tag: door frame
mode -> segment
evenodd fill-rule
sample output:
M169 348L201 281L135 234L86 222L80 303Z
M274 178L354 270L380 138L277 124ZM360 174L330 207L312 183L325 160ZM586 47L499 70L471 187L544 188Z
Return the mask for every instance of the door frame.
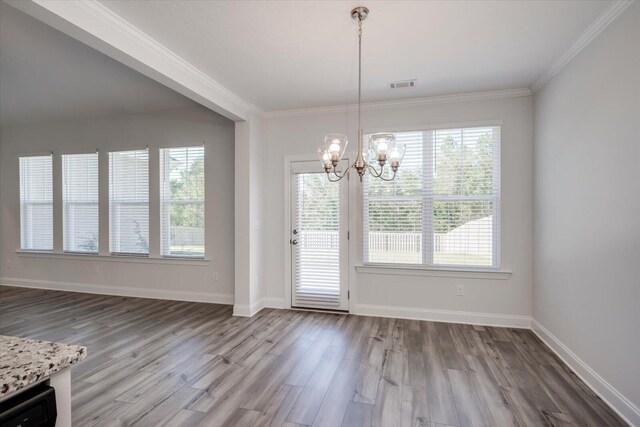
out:
M283 233L282 237L284 252L284 285L283 289L284 301L284 309L292 309L292 295L293 291L292 286L292 250L290 242L292 211L292 205L291 190L292 178L291 167L294 162L316 161L318 164L318 169L321 174L322 168L317 157L308 155L290 155L284 157L284 178L283 182L284 198ZM352 215L353 210L352 183L353 179L349 179L347 183L346 206L347 217L346 219L350 237L347 241L346 249L347 264L344 266L346 279L344 285L348 294L351 293L353 272L351 259L352 253L353 232ZM353 298L348 298L348 313L353 313L354 309L352 302ZM349 159L345 157L342 161L349 164ZM312 307L308 310L314 310Z

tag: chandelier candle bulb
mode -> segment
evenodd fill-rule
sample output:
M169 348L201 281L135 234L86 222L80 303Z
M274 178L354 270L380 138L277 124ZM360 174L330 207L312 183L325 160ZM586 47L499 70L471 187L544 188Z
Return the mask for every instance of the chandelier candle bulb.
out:
M388 145L387 143L383 141L378 144L378 153L381 154L386 154L388 149Z
M380 142L378 145L378 161L381 167L382 166L383 166L386 161L388 148L388 144L385 142Z
M394 172L397 169L399 161L399 154L397 150L393 150L395 151L392 151L390 157L391 157L390 164L391 167Z
M330 156L327 151L321 148L318 148L318 157L323 166L326 173L329 173L333 167L333 165L331 161Z
M330 147L329 151L331 155L331 160L336 162L339 160L338 155L339 157L340 147L338 144L334 143L330 146Z
M400 162L404 155L407 147L403 144L396 144L392 149L390 155L390 166L395 175L395 173L399 167Z
M346 135L340 134L330 134L325 136L325 140L324 149L320 148L319 150L321 150L328 155L330 161L332 166L336 167L342 158L344 154L348 141ZM326 166L324 156L321 159L321 160L326 170Z

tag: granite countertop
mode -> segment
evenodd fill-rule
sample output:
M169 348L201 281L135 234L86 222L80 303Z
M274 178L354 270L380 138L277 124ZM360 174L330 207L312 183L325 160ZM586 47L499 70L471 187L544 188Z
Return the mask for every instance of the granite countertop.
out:
M83 360L87 354L86 347L8 336L0 336L0 398L36 382Z

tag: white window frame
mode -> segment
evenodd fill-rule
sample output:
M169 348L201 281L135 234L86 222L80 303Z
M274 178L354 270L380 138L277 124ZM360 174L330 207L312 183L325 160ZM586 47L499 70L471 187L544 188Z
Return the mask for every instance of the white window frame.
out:
M53 185L54 171L54 161L52 152L45 153L22 154L18 156L19 167L19 199L20 221L20 251L31 252L41 252L46 253L53 252L55 245L55 221ZM22 198L23 186L25 183L23 181L22 171L20 167L21 160L24 158L32 158L35 157L49 157L51 162L51 202L23 202ZM33 230L25 226L31 222L25 221L25 217L30 210L24 208L37 205L41 206L46 205L51 205L52 217L52 237L51 235L52 247L49 249L43 249L25 248L25 240L33 240Z
M181 200L172 200L165 198L166 186L168 182L165 178L164 169L168 166L163 163L163 150L197 148L197 145L183 146L159 147L158 152L160 167L160 253L162 257L169 258L200 259L204 259L206 252L206 207L205 203L206 197L206 148L204 144L202 144L204 161L205 191L202 200L195 199ZM170 219L167 218L170 206L174 204L187 204L202 205L205 211L204 220L205 225L203 231L205 234L202 254L191 255L183 254L171 254L169 249L168 253L164 252L167 250L165 243L171 237L166 237L166 233L170 233Z
M151 158L148 147L141 149L113 150L106 153L109 157L108 162L108 197L109 203L108 207L109 211L109 255L119 257L132 257L149 258L151 251L151 232L152 234L150 210L151 202L151 187L150 182L151 178L150 163ZM112 153L118 153L140 151L147 150L147 189L148 193L146 202L134 201L120 201L114 203L112 199L111 176L113 171L110 157ZM115 227L121 225L112 223L113 212L121 206L143 205L147 204L147 221L149 232L149 241L147 242L149 246L147 252L123 252L119 250L119 244L113 237L115 233L120 233L120 229Z
M97 255L101 244L100 240L100 175L101 171L100 164L100 156L98 150L94 151L64 152L60 154L61 169L60 176L62 187L62 222L63 253L76 254ZM82 155L95 155L97 156L97 183L98 193L96 196L96 202L79 202L65 203L65 175L64 160L65 156ZM65 215L66 211L66 206L77 206L79 205L96 205L98 208L98 227L97 231L98 239L98 245L95 251L74 251L65 249L65 231L69 224L68 225L69 218Z
M497 127L499 131L499 139L495 147L493 182L494 194L481 196L434 196L431 190L426 191L432 196L424 199L425 189L420 196L414 196L418 200L423 200L423 212L422 243L422 264L372 262L368 261L368 230L363 229L366 222L365 217L368 213L368 206L364 202L367 197L363 187L362 198L363 202L362 241L362 265L356 267L356 271L364 273L389 273L396 274L400 271L415 272L406 274L413 275L417 272L441 271L454 273L459 272L490 272L498 274L500 279L509 277L511 273L501 270L501 189L500 181L501 171L502 121L487 121L456 123L448 123L419 126L410 126L391 128L374 128L364 130L363 135L365 139L370 135L377 132L429 132L456 129L490 127ZM433 204L434 200L491 200L493 204L493 235L492 255L493 265L489 266L476 265L438 264L433 264L433 221L427 221L426 211L433 213ZM433 150L433 144L431 140L423 152L423 188L431 182L426 177L433 173L431 163L426 160L429 156L428 150ZM411 200L408 196L401 200Z
M158 184L159 175L157 170L159 149L164 147L146 147L149 154L149 174L148 178L149 194L149 253L125 253L111 252L111 231L110 182L109 153L114 152L141 150L146 148L125 148L108 146L93 150L76 149L57 151L22 152L16 154L15 159L18 163L18 181L20 181L19 163L21 158L50 156L52 164L51 176L52 186L52 249L32 249L24 247L21 229L17 230L20 235L15 253L18 257L61 260L68 259L91 262L118 262L200 266L209 266L212 260L206 256L170 257L160 256L159 241L156 237L160 231L159 225ZM98 152L98 213L99 247L97 252L64 251L64 210L62 156L73 154L88 154ZM20 182L18 182L18 196L16 202L19 212L20 227L22 229L23 211L21 206ZM181 148L181 144L165 148ZM186 147L197 146L193 143L184 145Z

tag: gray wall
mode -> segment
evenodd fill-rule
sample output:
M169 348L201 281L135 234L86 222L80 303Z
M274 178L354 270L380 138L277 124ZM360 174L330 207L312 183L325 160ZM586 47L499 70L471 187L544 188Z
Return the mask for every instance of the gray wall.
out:
M635 3L575 58L535 96L534 310L534 318L579 358L634 404L640 407L640 4Z
M158 112L58 122L7 126L0 128L0 198L1 204L0 283L106 293L216 302L233 303L234 283L234 123L202 107L189 107ZM15 252L20 248L18 158L21 154L54 152L54 197L61 181L59 165L61 153L85 152L100 149L100 219L102 225L108 224L107 152L112 151L143 148L148 145L150 150L150 228L159 227L159 182L152 177L159 176L159 161L157 148L200 145L204 143L206 152L206 226L205 236L207 261L114 259L114 257L25 255ZM158 256L159 244L157 233L151 231L151 256ZM54 222L61 223L59 204L54 201ZM61 231L59 226L55 240L61 248ZM99 236L105 241L108 237L103 226ZM213 279L217 271L218 280Z

